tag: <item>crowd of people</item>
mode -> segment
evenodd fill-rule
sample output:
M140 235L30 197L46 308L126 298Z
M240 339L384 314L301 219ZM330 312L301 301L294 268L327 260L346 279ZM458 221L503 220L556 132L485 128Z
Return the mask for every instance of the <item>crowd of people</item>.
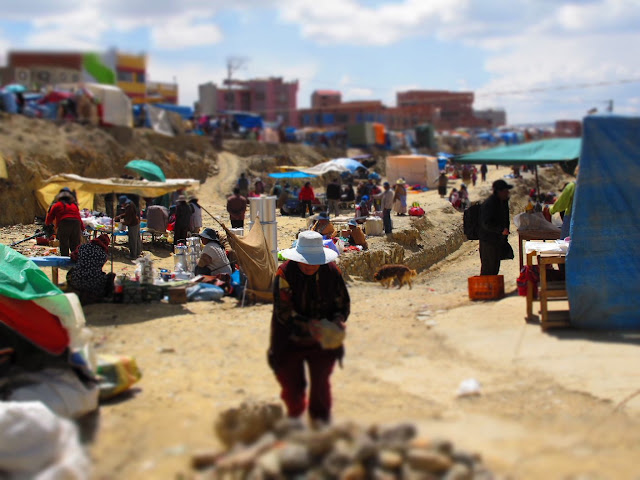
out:
M278 267L273 288L273 308L267 360L280 386L281 395L290 417L301 417L307 410L313 425L331 421L332 400L330 378L336 363L342 362L347 319L350 311L350 297L340 270L336 264L337 252L325 246L324 241L339 236L345 237L348 244L368 250L368 243L362 227L365 219L374 211L381 215L385 233L392 233L392 211L398 216L407 215L407 189L405 180L399 177L394 184L369 179L356 183L342 184L339 178L331 178L326 187L326 203L320 204L311 182L307 181L300 188L275 181L271 189L259 178L251 179L243 172L233 188L233 192L226 200L226 208L232 228L243 228L249 197L271 193L282 203L283 196L299 201L299 216L314 215L315 221L299 233L295 246L280 252L285 261ZM57 194L45 221L56 225L62 255L70 253L76 263L67 276L68 283L86 302L110 295L113 288L113 276L102 271L109 249L109 235L101 235L86 243L82 243L83 226L74 193L66 187ZM508 242L510 230L509 202L512 185L501 179L493 181L491 194L479 206L479 251L482 275L498 275L502 260L514 257ZM231 274L235 266L229 255L223 238L212 228L202 228L201 208L196 197L187 198L184 192L176 192L175 202L170 211L169 221L173 221L175 243L194 234L200 237L203 248L194 273L205 275ZM141 213L138 205L128 195L119 195L119 209L114 218L128 227L130 259L135 259L140 253L140 231ZM563 213L565 225L569 223L576 182L569 182L549 212ZM467 186L464 182L452 189L447 200L458 210L464 211L470 204ZM337 231L330 217L342 217L345 208L353 208L347 222L347 230ZM444 199L449 178L443 170L438 181L438 194ZM479 169L482 181L486 181L486 164ZM538 201L540 196L534 191L530 195ZM475 185L474 170L468 170Z

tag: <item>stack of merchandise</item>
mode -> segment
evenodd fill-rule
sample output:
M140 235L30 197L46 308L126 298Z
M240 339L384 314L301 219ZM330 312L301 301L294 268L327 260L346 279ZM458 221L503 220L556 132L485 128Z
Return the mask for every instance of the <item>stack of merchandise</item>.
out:
M186 239L187 244L186 259L187 271L194 272L197 265L198 260L201 254L201 245L199 237L190 237Z

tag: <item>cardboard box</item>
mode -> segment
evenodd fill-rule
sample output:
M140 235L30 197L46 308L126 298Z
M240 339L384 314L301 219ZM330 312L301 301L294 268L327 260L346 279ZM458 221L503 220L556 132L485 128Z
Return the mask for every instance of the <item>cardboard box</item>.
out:
M169 304L182 304L187 303L186 287L172 287L168 289L169 297Z

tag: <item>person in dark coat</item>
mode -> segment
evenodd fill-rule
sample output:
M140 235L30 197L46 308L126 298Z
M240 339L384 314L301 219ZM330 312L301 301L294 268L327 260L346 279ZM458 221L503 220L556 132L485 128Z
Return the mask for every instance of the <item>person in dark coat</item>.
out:
M132 260L136 260L140 255L142 249L142 245L140 233L140 217L137 205L130 200L126 195L121 195L119 198L119 205L124 209L123 213L114 217L114 221L122 220L122 223L127 226L128 244L130 252L129 259Z
M339 205L341 197L341 188L337 178L335 178L326 186L326 198L328 202L328 214L334 213L335 217L340 215L340 210Z
M281 387L281 397L285 403L289 417L300 417L307 408L312 423L328 423L331 418L332 401L330 379L336 360L341 361L344 354L344 325L350 313L350 298L341 272L334 262L338 253L323 247L323 237L317 232L303 230L298 238L297 247L280 252L287 260L278 269L274 282L274 303L271 325L270 343L267 356L268 362ZM306 388L307 383L305 370L308 370L310 388L307 402Z
M180 195L177 200L175 215L174 238L174 245L178 244L181 241L185 241L188 236L189 227L192 213L193 213L192 207L187 203L187 199L185 195Z
M500 267L500 263L507 245L510 224L509 213L509 203L510 189L514 187L501 179L493 182L493 194L482 203L480 212L479 233L479 250L481 262L481 271L480 275L498 275Z

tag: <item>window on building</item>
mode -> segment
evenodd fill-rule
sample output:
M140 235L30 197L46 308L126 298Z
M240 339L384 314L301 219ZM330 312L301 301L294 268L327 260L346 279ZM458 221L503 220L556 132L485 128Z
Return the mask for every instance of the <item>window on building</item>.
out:
M145 73L141 72L138 72L136 76L137 83L145 83Z
M117 73L118 81L123 82L134 82L134 76L133 72L119 70Z
M264 101L266 96L265 97L265 93L263 91L259 91L255 93L255 100L258 101Z

